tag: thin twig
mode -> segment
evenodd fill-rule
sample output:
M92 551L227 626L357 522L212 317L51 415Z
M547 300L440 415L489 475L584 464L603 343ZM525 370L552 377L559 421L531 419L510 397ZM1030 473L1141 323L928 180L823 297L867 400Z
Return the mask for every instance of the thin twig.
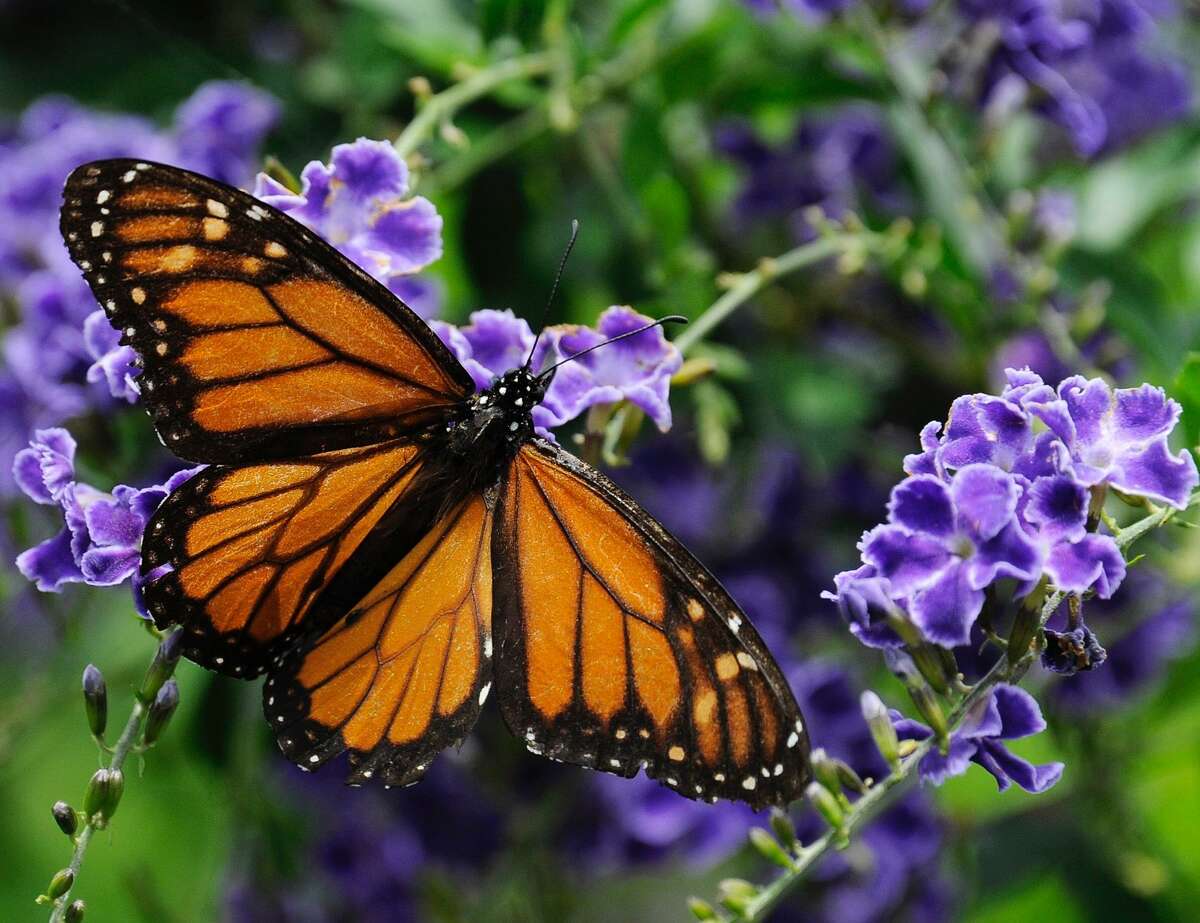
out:
M148 706L135 696L130 715L112 752L112 758L108 768L112 770L122 770L125 761L139 737ZM71 891L77 881L86 852L96 829L92 818L88 817L76 839L75 846L68 868L74 876L73 887L56 900L49 919L50 923L62 923L65 912L70 903Z
M510 81L545 75L553 67L554 57L552 53L543 51L511 58L485 68L428 99L394 142L394 146L402 158L412 154L433 132L439 124L451 118L460 109L474 101L489 94L499 86Z

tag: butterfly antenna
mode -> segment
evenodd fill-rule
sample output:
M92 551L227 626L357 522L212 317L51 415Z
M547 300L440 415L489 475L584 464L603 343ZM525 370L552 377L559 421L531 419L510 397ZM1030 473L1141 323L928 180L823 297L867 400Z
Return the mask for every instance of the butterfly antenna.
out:
M564 358L539 374L537 378L542 379L546 378L562 365L601 348L624 339L632 337L651 329L670 323L688 324L688 319L680 315L668 315L637 328L630 330L591 346Z
M566 264L576 242L579 228L579 223L577 219L572 219L570 237L560 261L553 284L542 314L538 328L538 332L523 367L528 370L531 365L534 352L539 341L550 308L555 299Z

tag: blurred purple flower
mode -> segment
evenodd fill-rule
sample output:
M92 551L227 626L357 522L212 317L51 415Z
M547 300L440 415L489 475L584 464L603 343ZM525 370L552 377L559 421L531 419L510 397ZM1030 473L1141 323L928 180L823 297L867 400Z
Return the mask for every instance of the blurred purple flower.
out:
M421 271L442 256L442 219L428 198L409 196L409 167L389 142L360 138L354 142L334 146L329 164L313 160L301 171L302 189L296 194L262 172L258 175L253 194L308 226L368 273L386 284Z
M129 351L116 347L116 334L93 316L98 307L81 275L68 258L58 228L62 186L68 173L81 163L104 157L133 156L194 168L234 182L248 178L257 147L276 117L277 104L263 92L237 83L204 84L177 109L174 128L163 130L141 117L91 110L65 97L47 96L29 105L0 149L0 256L0 298L17 303L20 320L4 334L0 383L5 411L0 420L0 451L6 450L0 476L0 496L11 493L7 459L30 438L35 428L51 426L92 409L107 410L133 397Z
M231 81L213 81L203 85L176 110L171 136L179 164L232 185L241 186L250 182L259 146L279 117L279 102L269 94L248 84Z
M898 157L877 113L868 107L855 105L825 116L807 117L799 123L790 140L776 147L768 145L747 125L732 122L720 128L715 139L716 149L740 167L746 177L733 205L736 217L747 223L780 218L788 221L797 240L809 240L816 232L803 212L811 206L818 206L828 215L837 219L851 209L873 208L893 212L902 198L898 190Z
M958 8L969 21L986 25L996 33L996 49L986 67L982 103L989 108L1007 108L1015 98L1030 97L1036 109L1065 129L1079 154L1091 157L1185 116L1190 109L1191 91L1184 66L1147 50L1158 23L1149 6L1132 0L1100 0L1084 4L1065 4L1051 0L959 0Z
M140 603L140 576L137 572L143 531L152 513L169 493L200 469L186 469L171 476L164 484L141 489L118 485L109 493L77 481L74 465L76 442L66 429L38 430L29 446L16 454L13 467L15 481L28 497L38 503L61 507L66 525L57 535L20 554L15 561L19 571L42 591L59 592L65 583L84 582L94 586L112 586L132 579L138 611L145 615Z
M973 761L993 775L1001 792L1014 783L1032 793L1043 793L1059 781L1064 767L1062 763L1035 765L1009 752L1002 742L1034 735L1045 729L1046 725L1037 702L1025 690L1002 683L995 687L990 697L975 708L953 735L946 756L934 750L924 757L919 768L922 779L939 786L948 778L965 773ZM902 717L896 711L893 716L897 732L902 739L924 740L933 734L924 724Z

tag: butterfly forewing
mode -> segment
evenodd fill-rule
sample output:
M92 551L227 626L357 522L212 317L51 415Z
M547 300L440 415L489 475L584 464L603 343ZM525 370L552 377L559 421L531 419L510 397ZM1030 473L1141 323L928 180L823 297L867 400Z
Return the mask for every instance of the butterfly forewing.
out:
M348 750L352 782L374 778L389 784L407 784L417 779L440 751L461 741L476 721L491 685L492 623L492 511L481 495L474 494L441 520L380 582L361 597L348 616L311 643L301 645L264 687L265 711L283 753L304 769L314 768Z
M794 697L770 654L733 600L686 550L607 479L557 447L539 439L521 450L504 483L496 529L497 686L501 707L509 727L533 752L629 777L641 769L690 799L740 799L756 806L786 803L798 797L808 779L808 741Z
M221 464L291 457L398 437L432 421L474 390L469 377L428 326L382 286L293 219L246 194L185 170L130 160L109 160L81 166L67 180L61 226L69 251L125 342L137 351L145 366L138 383L164 444L183 458Z

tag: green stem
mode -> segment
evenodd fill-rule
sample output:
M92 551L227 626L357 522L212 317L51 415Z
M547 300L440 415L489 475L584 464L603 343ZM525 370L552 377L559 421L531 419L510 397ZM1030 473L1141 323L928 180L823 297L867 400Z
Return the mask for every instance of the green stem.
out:
M875 236L864 233L832 233L797 247L777 257L761 261L757 269L741 275L732 286L674 340L676 346L683 354L699 342L729 316L770 284L781 277L837 254L849 243L869 240Z
M917 777L919 762L937 745L933 736L917 744L917 748L903 760L894 772L874 785L847 811L840 831L831 830L800 851L793 866L761 890L737 917L738 921L765 921L773 909L804 881L807 872L855 830L861 827L874 815L891 804L895 797L909 782ZM984 701L998 684L1017 680L1028 669L1037 653L1032 649L1012 666L1004 656L975 684L950 713L947 723L951 732L957 730L974 708ZM1166 523L1177 512L1172 507L1154 508L1151 513L1117 532L1113 540L1123 550L1148 532ZM1038 630L1044 626L1067 595L1057 590L1048 595L1041 607Z
M450 118L460 109L474 101L489 94L499 86L513 80L540 76L549 72L555 61L554 55L543 51L511 58L485 68L430 98L422 107L394 142L395 148L403 158L415 152L420 145L425 142L439 124Z
M111 770L122 770L127 758L132 754L137 752L136 745L141 736L145 719L149 710L149 703L143 703L139 696L135 695L131 712L115 745L112 749L112 758L107 768ZM70 889L54 902L49 923L62 923L66 910L70 903L71 893L78 878L88 847L97 828L94 824L92 818L88 817L75 839L75 847L68 867L75 879Z

